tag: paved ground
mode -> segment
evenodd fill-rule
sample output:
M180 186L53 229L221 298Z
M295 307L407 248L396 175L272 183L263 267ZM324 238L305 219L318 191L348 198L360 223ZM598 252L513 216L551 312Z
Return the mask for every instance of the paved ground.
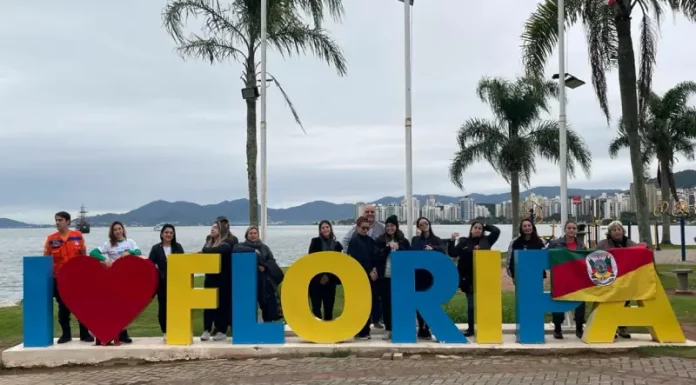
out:
M479 384L494 385L531 384L535 385L598 384L619 384L623 385L646 384L693 385L696 381L696 361L676 358L644 358L628 357L600 358L496 357L483 358L471 357L424 357L420 359L406 357L401 360L385 360L377 358L309 358L285 360L278 359L235 361L222 360L149 365L64 369L39 372L31 371L0 375L0 385L19 385L60 384L83 385L89 384L110 385L121 384L140 385L170 384L174 385L237 384L314 384L318 385L369 384L393 385L400 384Z

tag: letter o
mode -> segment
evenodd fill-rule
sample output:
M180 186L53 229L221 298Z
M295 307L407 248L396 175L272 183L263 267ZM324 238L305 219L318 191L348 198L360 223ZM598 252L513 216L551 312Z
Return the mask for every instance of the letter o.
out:
M352 257L333 251L327 251L305 255L295 261L285 274L281 292L281 298L285 320L297 336L308 341L318 343L336 343L355 336L364 326L370 315L372 304L372 299L370 283L364 268ZM316 275L324 272L334 274L340 278L344 292L344 308L341 316L331 321L324 321L316 318L309 307L308 296L308 289L311 279Z

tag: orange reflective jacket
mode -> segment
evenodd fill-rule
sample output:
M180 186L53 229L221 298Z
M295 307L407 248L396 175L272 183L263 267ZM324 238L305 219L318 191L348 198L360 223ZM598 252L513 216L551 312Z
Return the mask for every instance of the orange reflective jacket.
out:
M53 272L55 276L63 265L69 260L77 256L86 255L86 248L83 235L80 231L72 230L71 229L65 237L58 232L52 234L47 237L44 248L44 256L53 256Z

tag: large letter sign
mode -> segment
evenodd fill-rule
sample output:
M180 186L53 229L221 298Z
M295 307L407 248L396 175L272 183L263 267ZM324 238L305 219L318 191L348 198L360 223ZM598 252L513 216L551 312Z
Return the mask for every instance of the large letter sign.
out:
M335 252L321 252L302 256L288 268L281 286L281 300L285 321L299 338L312 343L338 343L356 335L371 316L371 282L361 265L350 256ZM436 251L399 251L391 253L391 274L393 343L416 343L415 315L417 311L429 326L439 343L460 344L469 342L443 310L442 305L450 301L458 289L460 277L450 257ZM218 254L171 254L168 260L167 293L167 345L189 345L193 343L192 324L192 309L212 309L218 306L218 288L194 288L194 274L218 274L222 264ZM623 302L608 302L597 304L590 315L582 340L588 344L613 342L616 328L620 326L642 326L650 328L654 341L666 343L682 343L686 340L663 287L658 280L655 298L638 302L638 307L625 307ZM515 297L517 332L517 342L525 344L545 343L545 316L552 312L567 312L578 306L579 302L553 300L548 292L544 291L542 272L549 267L548 250L518 250L515 255ZM284 330L282 322L264 323L257 321L258 285L265 275L258 270L257 257L254 253L232 253L232 344L285 344ZM24 346L28 348L53 345L53 292L52 257L24 257ZM476 344L502 344L502 295L500 273L500 251L478 250L474 253L474 292ZM312 278L321 273L331 273L340 278L344 295L343 313L333 321L321 321L311 313L308 297L308 287ZM149 298L139 306L145 306L150 299L151 274L155 266L146 260L121 261L119 271L127 267L129 276L137 277ZM105 276L117 274L99 270L108 268L94 265L90 259L64 266L75 272L60 279L78 280L83 265ZM431 287L421 291L415 291L415 270L426 270L434 277ZM82 295L80 290L72 290L67 306L94 300L94 293ZM107 295L99 306L120 305L116 298ZM81 306L76 316L90 318L89 307ZM130 282L104 280L101 285L128 285ZM65 289L77 284L63 281Z

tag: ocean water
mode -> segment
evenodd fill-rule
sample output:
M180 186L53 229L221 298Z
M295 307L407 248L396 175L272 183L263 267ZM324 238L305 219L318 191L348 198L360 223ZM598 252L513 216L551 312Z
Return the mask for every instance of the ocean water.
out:
M0 302L0 306L6 306L17 303L22 297L22 257L42 255L43 244L47 235L56 230L50 229L0 229ZM280 266L288 266L294 261L307 253L310 239L318 234L317 226L269 226L266 242L273 252ZM177 227L177 239L187 252L196 252L200 250L209 232L209 227ZM149 227L127 227L127 236L135 241L146 255L152 246L159 242L159 232ZM93 228L91 233L85 235L88 250L98 246L107 240L108 228ZM434 232L442 238L449 237L455 230L463 236L468 233L469 225L433 225ZM493 249L506 250L512 238L513 230L511 225L500 225L501 236ZM696 226L687 226L685 231L687 244L694 244L694 236L696 236ZM350 226L335 226L334 231L339 240L349 230ZM551 225L538 225L539 235L551 235ZM242 241L246 227L232 227L232 232ZM672 226L673 243L679 240L679 226ZM637 227L633 226L632 239L637 240ZM560 229L557 225L555 235L559 234Z

